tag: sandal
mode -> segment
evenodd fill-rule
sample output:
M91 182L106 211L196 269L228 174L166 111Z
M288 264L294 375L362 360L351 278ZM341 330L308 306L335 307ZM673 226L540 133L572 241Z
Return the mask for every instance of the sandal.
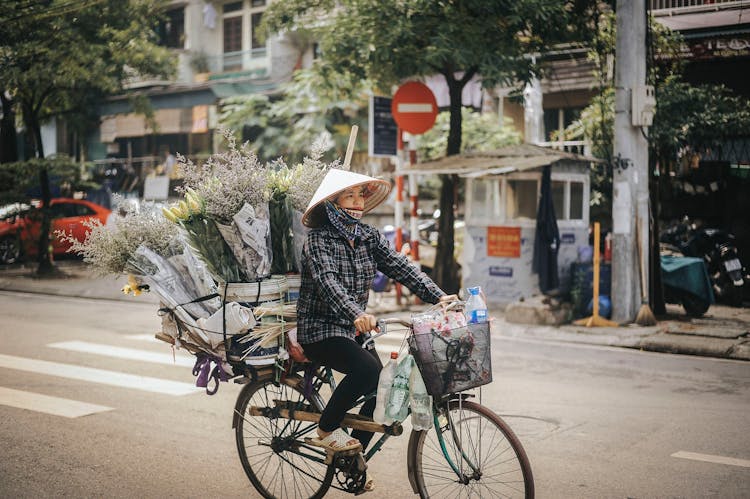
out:
M337 452L355 450L361 449L361 443L357 440L353 438L341 429L338 428L324 438L312 438L306 439L309 444L316 446L322 447L333 452ZM348 442L353 440L353 443L347 444L344 442Z
M375 488L373 476L369 473L367 473L364 488L363 486L363 491L365 492L369 492L374 490Z

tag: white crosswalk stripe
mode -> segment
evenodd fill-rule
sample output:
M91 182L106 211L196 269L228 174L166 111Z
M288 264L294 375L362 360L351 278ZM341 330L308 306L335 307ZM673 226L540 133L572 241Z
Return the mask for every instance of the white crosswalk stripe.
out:
M178 382L120 372L41 360L0 354L0 368L5 368L64 378L169 395L182 395L204 391L188 383ZM135 334L124 337L129 340L136 341L145 346L147 343L158 344L164 348L153 350L117 346L78 340L51 343L45 346L55 349L161 365L175 365L183 369L194 366L194 357L183 351L173 352L151 334ZM72 418L114 410L110 407L20 390L0 387L0 405L29 410L63 417ZM403 336L384 336L376 340L376 350L385 363L392 351L401 351Z
M134 360L165 365L174 365L186 367L192 367L196 359L183 352L175 352L174 356L167 348L167 352L160 353L136 349L119 347L101 344L82 341L69 341L47 344L48 347L78 352L94 354L116 358Z
M12 369L53 376L144 391L177 396L204 391L191 384L156 378L67 364L0 354L0 368Z
M114 410L110 407L104 406L30 392L0 387L0 405L2 405L60 416L70 418L74 418Z

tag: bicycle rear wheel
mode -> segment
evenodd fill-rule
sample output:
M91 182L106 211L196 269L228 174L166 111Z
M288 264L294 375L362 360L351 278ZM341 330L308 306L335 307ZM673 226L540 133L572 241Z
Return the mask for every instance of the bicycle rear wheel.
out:
M309 400L304 396L300 377L290 377L280 384L276 384L271 380L263 380L246 385L239 395L235 407L235 430L236 442L241 463L249 479L258 492L265 498L322 498L330 488L335 468L324 463L325 452L320 449L308 446L303 443L304 436L316 436L313 423L273 417L249 415L249 407L275 408L278 400L289 407L312 412L321 412L324 405L318 394L314 392Z
M413 431L410 436L408 462L410 479L415 490L422 498L493 497L530 499L534 497L534 486L531 467L525 452L518 439L507 424L492 411L474 402L453 400L444 404L440 409L438 419L439 427L428 431ZM436 432L442 436L446 451L454 467L446 459Z

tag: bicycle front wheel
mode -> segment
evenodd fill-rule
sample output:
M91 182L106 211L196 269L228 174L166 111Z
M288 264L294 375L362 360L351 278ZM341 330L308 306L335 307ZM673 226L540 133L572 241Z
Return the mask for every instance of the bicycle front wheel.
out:
M301 379L297 377L290 377L278 384L268 379L246 385L239 395L235 408L235 437L241 463L252 484L264 498L287 498L302 499L323 497L329 489L334 473L334 467L324 463L326 453L320 449L308 446L304 442L304 436L315 436L315 425L308 422L286 419L281 417L252 415L249 411L251 407L274 408L280 405L310 412L321 412L324 404L316 392L308 399L304 396Z
M428 431L413 431L410 438L408 459L410 475L415 491L423 498L450 498L465 497L490 498L494 497L530 499L534 497L534 486L531 467L525 452L518 439L507 424L497 415L485 407L474 402L453 400L444 404L438 411L438 427Z

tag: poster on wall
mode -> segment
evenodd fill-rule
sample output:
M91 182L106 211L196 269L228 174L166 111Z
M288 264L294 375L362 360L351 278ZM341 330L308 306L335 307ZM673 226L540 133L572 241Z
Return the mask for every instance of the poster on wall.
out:
M521 227L487 227L487 256L492 257L496 257L519 258L521 253Z

